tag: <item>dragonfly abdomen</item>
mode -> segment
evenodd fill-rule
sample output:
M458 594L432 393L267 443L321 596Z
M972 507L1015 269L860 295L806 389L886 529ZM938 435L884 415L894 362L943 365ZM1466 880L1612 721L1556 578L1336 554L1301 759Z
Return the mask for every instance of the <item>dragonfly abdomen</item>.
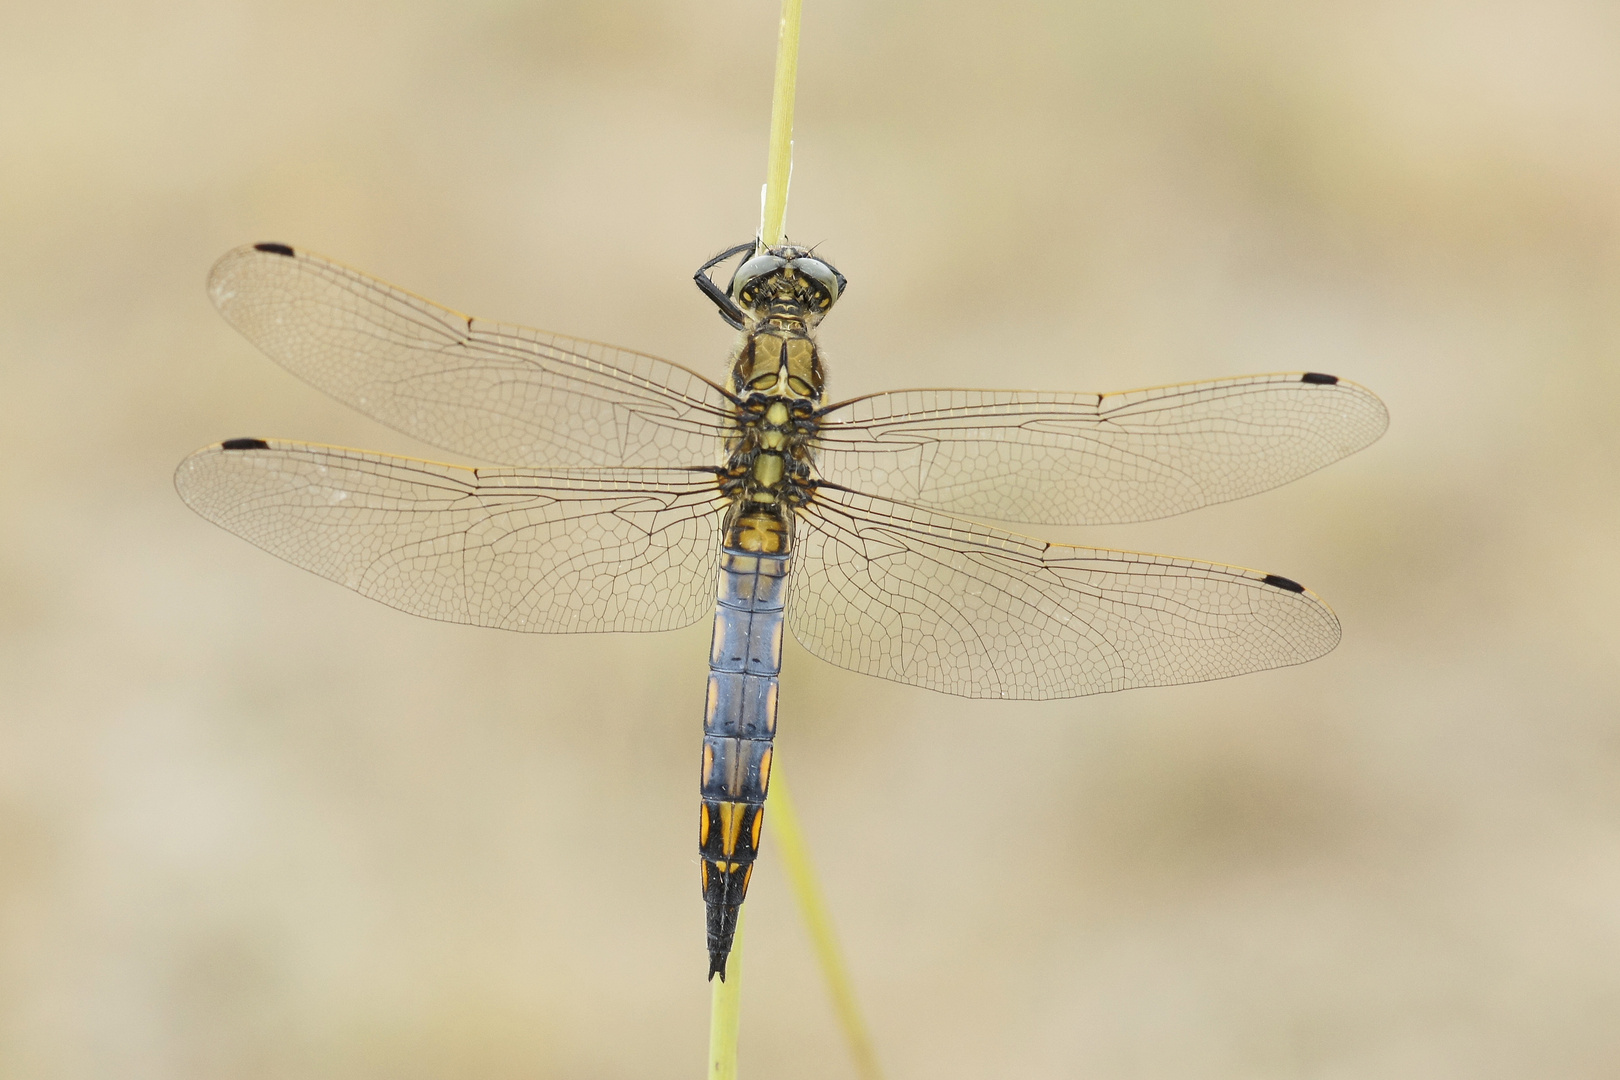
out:
M707 699L701 779L702 808L700 846L711 972L722 978L761 835L774 738L789 555L751 553L728 544L722 549Z

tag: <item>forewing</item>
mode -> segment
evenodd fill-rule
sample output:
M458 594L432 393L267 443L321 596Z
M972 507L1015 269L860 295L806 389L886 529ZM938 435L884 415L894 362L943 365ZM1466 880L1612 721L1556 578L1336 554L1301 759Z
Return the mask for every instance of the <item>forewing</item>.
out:
M824 478L839 485L964 516L1043 524L1105 524L1155 519L1264 491L1309 473L1369 445L1385 431L1388 416L1379 398L1360 386L1325 375L1293 373L1244 377L1101 395L1062 394L1027 391L911 390L860 398L828 409L818 441L817 467Z
M1291 580L1246 569L1130 552L1056 545L826 486L798 512L787 621L795 636L811 653L850 670L961 696L984 698L1045 699L1214 679L1309 661L1330 651L1340 639L1339 623L1327 605Z
M446 621L542 633L664 630L690 624L713 610L719 522L725 506L714 475L684 470L539 471L471 469L331 447L278 441L234 440L198 451L182 462L175 475L180 497L200 515L287 561L400 610Z
M209 295L228 321L276 361L326 393L403 432L456 453L509 466L560 467L671 467L714 464L732 414L726 393L694 372L651 356L525 328L486 322L452 311L319 256L274 244L232 250L217 263L209 275Z

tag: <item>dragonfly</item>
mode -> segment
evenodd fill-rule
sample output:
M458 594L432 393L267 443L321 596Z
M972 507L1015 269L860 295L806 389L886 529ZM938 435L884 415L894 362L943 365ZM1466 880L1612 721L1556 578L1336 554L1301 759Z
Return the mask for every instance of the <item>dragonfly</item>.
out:
M1071 526L1147 521L1258 493L1305 475L1371 444L1387 427L1387 410L1371 391L1314 371L1258 375L1111 393L938 389L899 390L826 403L826 373L815 330L848 285L832 264L807 248L753 241L706 261L693 278L738 336L721 381L645 353L464 315L310 252L271 242L231 250L212 268L207 289L222 315L273 360L329 395L414 438L487 465L453 464L280 439L232 438L196 451L177 467L177 492L198 514L283 559L397 609L438 620L538 633L666 631L713 617L701 756L699 849L710 980L724 971L761 838L775 736L784 627L813 655L848 670L968 698L1051 699L1215 679L1306 662L1333 650L1342 632L1332 609L1294 579L1228 565L1038 540L979 521Z

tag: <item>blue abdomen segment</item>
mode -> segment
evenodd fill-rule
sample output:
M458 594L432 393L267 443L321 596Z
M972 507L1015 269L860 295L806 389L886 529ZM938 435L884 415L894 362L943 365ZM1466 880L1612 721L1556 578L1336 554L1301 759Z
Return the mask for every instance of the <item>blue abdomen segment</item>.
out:
M744 898L761 834L774 736L789 556L748 553L727 547L721 552L715 625L712 639L701 778L702 810L700 841L711 972L723 978L740 905Z

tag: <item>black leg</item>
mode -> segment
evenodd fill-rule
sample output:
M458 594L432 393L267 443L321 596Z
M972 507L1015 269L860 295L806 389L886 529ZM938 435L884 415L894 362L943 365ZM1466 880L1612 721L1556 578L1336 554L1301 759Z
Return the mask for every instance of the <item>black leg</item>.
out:
M701 266L694 275L694 280L700 289L717 307L722 318L737 330L746 330L745 314L730 297L729 292L715 283L708 272L717 265L739 254L756 249L757 241L751 241L727 249Z

